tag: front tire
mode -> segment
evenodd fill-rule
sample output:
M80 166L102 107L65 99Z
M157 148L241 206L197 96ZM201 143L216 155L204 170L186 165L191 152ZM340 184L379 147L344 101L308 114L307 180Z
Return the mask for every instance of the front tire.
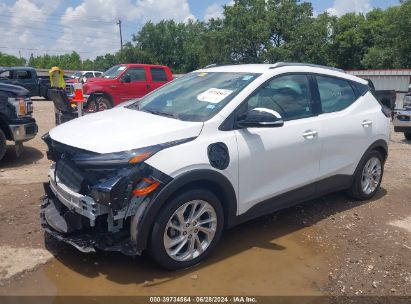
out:
M380 187L383 175L384 167L384 160L382 155L377 151L373 150L365 155L361 160L357 169L354 177L354 181L351 187L348 191L349 196L355 199L360 200L367 200L373 197Z
M223 209L219 200L212 192L204 189L192 189L181 193L165 205L154 224L151 235L149 252L154 260L166 269L173 270L186 268L197 264L208 256L217 243L221 235L223 229L224 223Z
M94 97L91 101L87 103L87 111L92 113L102 111L107 110L112 108L112 105L110 101L107 97Z
M411 140L411 132L404 132L405 139L407 140Z

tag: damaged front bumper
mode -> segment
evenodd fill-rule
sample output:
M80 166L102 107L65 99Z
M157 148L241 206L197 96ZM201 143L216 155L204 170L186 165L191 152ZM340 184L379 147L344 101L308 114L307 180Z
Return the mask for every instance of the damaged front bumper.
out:
M126 170L130 173L104 179L93 185L86 183L87 191L75 191L73 187L81 188L82 175L87 175L77 168L74 163L58 162L49 168L49 182L44 184L45 195L42 199L40 211L41 224L45 231L58 240L72 245L82 252L92 252L99 250L120 252L127 255L140 255L142 250L138 250L135 234L137 230L133 225L138 225L148 204L152 202L157 193L161 190L163 185L167 184L171 179L159 171L144 164ZM147 195L132 195L139 189L148 189L145 176L158 180L160 185L157 190Z
M64 225L70 226L78 224L79 219L81 219L81 215L66 210L63 214L61 211L61 203L52 193L47 183L45 186L46 193L50 193L42 198L40 212L40 222L43 229L50 235L59 241L62 241L71 245L80 251L86 253L95 252L97 250L120 252L127 255L137 255L142 253L136 251L130 240L126 233L113 234L105 232L100 232L91 228L83 228L70 233L64 233L57 230L59 226Z

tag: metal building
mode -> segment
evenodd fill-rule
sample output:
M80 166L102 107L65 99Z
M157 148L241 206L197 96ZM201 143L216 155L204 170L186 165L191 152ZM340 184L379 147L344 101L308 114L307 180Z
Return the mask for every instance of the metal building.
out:
M396 90L396 108L402 108L403 104L403 100L406 93L410 90L411 76L411 69L381 69L379 70L349 70L345 72L366 79L370 79L374 84L376 90Z

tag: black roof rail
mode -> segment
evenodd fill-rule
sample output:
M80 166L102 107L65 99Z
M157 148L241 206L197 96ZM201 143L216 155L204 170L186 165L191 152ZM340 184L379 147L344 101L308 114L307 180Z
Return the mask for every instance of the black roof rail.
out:
M277 63L276 63L271 67L268 69L273 69L281 67L290 66L303 66L314 67L332 70L340 72L345 73L345 71L341 69L338 68L321 65L315 64L306 63L288 62L279 62Z

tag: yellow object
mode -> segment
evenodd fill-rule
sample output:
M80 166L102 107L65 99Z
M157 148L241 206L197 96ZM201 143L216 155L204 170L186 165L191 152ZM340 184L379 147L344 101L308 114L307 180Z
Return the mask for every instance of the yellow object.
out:
M64 77L64 71L57 67L52 67L49 71L50 81L51 87L55 87L64 89L66 85L65 86Z

